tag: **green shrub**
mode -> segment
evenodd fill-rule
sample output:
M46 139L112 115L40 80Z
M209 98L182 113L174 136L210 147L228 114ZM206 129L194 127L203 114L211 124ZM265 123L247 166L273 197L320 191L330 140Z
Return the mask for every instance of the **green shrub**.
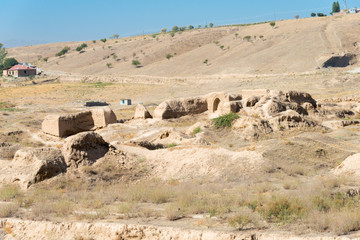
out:
M56 53L55 57L56 56L61 56L66 54L70 49L70 47L64 47L60 52Z
M172 29L173 32L175 32L179 30L179 27L177 26L173 26Z
M106 38L103 38L99 40L102 41L104 43L108 40Z
M163 33L167 32L167 30L168 29L164 28L162 29L161 30L162 34Z
M311 13L311 17L315 17L316 15L316 13Z
M140 61L136 60L132 60L132 65L136 66L137 67L141 65Z
M84 43L82 44L76 48L76 51L80 51L79 52L83 50L83 49L87 47L87 44Z
M47 57L46 57L42 59L44 60L42 61L47 62L49 58Z
M201 132L202 130L200 126L198 127L196 127L193 131L193 133L194 135Z
M209 24L209 25L211 29L214 25L211 21Z
M166 148L170 148L175 147L178 145L175 143L171 143L173 144L166 145Z
M207 65L208 63L208 59L205 59L203 63Z
M189 29L194 29L194 26L193 25L189 25L188 28Z
M167 54L166 57L168 60L174 56L170 54Z
M222 128L226 127L230 128L232 126L232 122L239 117L236 113L232 113L231 111L231 113L224 115L221 116L217 118L213 119L212 120L215 125L216 128Z
M107 63L106 65L109 69L110 67L111 69L112 65L111 63Z
M251 36L249 35L246 36L242 39L245 40L250 41L251 40Z
M276 24L274 21L272 21L268 24L270 24L270 26L274 27Z

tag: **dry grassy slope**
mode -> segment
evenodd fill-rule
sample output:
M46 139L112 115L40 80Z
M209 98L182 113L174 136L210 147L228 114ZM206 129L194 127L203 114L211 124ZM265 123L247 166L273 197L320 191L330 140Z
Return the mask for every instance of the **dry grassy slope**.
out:
M187 31L172 37L168 34L161 34L154 38L150 36L142 36L112 40L108 40L105 44L99 41L95 43L87 42L88 47L84 53L80 54L74 50L81 42L58 43L8 49L10 55L21 61L32 61L48 72L61 72L84 75L90 74L107 75L140 75L172 77L177 76L211 75L218 74L269 73L302 72L314 70L324 62L331 54L339 54L347 52L358 53L357 40L360 33L360 28L353 27L360 24L360 13L351 15L281 21L277 22L275 29L266 24L248 26L224 27ZM54 57L55 53L61 50L65 46L71 47L71 51L62 58ZM134 52L138 60L143 64L143 68L135 68L131 64ZM164 57L170 52L175 57L168 60ZM48 62L38 61L40 57L49 57ZM253 39L249 42L242 38L248 35ZM120 60L116 61L110 54L116 54ZM210 60L208 66L202 62L206 59ZM105 67L107 63L112 63L112 68ZM225 50L219 49L222 44ZM234 37L237 32L239 37ZM264 38L260 39L261 34Z

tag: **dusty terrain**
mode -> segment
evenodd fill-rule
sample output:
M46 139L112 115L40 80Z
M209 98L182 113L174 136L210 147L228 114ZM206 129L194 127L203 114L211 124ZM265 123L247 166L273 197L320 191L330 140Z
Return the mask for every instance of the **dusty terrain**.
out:
M357 55L359 14L344 16L282 21L272 28L268 23L249 26L236 26L186 31L182 33L147 36L91 42L82 54L73 50L82 43L60 43L8 49L10 55L21 61L32 62L44 70L44 75L33 79L2 79L0 90L0 153L2 186L0 190L0 210L2 233L6 239L101 239L358 239L360 228L358 162L360 127L359 123L360 103L358 64L340 68L321 68L322 64L331 57L348 53ZM46 115L75 113L88 109L84 105L86 101L105 101L116 114L119 122L95 131L112 147L93 162L77 167L69 167L66 172L24 188L18 181L5 184L6 171L12 171L15 152L20 149L53 147L60 151L68 140L44 134L41 130L41 124ZM217 116L206 113L165 120L149 119L133 119L136 104L141 103L153 114L155 107L167 99L198 96L214 92L240 93L247 89L267 89L286 92L292 90L310 93L317 102L316 112L300 118L315 124L293 125L285 121L271 131L252 131L251 126L259 127L264 118L255 111L241 109L231 128L216 128L212 119ZM63 57L53 56L66 45L72 49ZM119 106L119 99L132 98L133 106ZM137 59L144 65L138 69L131 65L132 59ZM150 143L157 148L142 147L140 142ZM168 61L165 57L169 52L173 55ZM243 38L248 35L252 36L250 42ZM109 69L105 63L112 63Z

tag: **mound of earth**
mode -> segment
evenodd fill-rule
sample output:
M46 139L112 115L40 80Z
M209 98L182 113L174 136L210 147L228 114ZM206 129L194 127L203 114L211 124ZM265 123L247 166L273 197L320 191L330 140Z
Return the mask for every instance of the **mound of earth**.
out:
M62 172L66 172L66 165L63 157L60 150L55 148L25 148L17 151L11 164L2 170L0 176L0 182L9 184L14 183L18 183L23 188L27 188L33 184L55 176Z
M63 155L64 155L65 161L68 167L76 167L84 165L90 165L94 163L98 159L104 156L109 150L109 145L98 133L92 132L82 132L70 137L66 138L62 151Z
M259 171L267 164L261 153L259 153L252 151L244 151L238 152L232 151L222 148L211 146L180 146L152 151L142 148L125 145L120 145L116 147L125 152L133 153L146 158L146 162L149 166L149 174L165 180L175 179L184 180L189 180L195 178L209 178L213 180L232 180L242 178Z

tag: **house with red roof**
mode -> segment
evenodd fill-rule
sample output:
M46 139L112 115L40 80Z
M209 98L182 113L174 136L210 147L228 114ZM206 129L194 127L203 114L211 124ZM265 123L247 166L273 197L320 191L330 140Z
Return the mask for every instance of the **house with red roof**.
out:
M24 77L36 75L36 69L32 67L24 65L19 64L14 66L9 69L3 71L3 76Z

